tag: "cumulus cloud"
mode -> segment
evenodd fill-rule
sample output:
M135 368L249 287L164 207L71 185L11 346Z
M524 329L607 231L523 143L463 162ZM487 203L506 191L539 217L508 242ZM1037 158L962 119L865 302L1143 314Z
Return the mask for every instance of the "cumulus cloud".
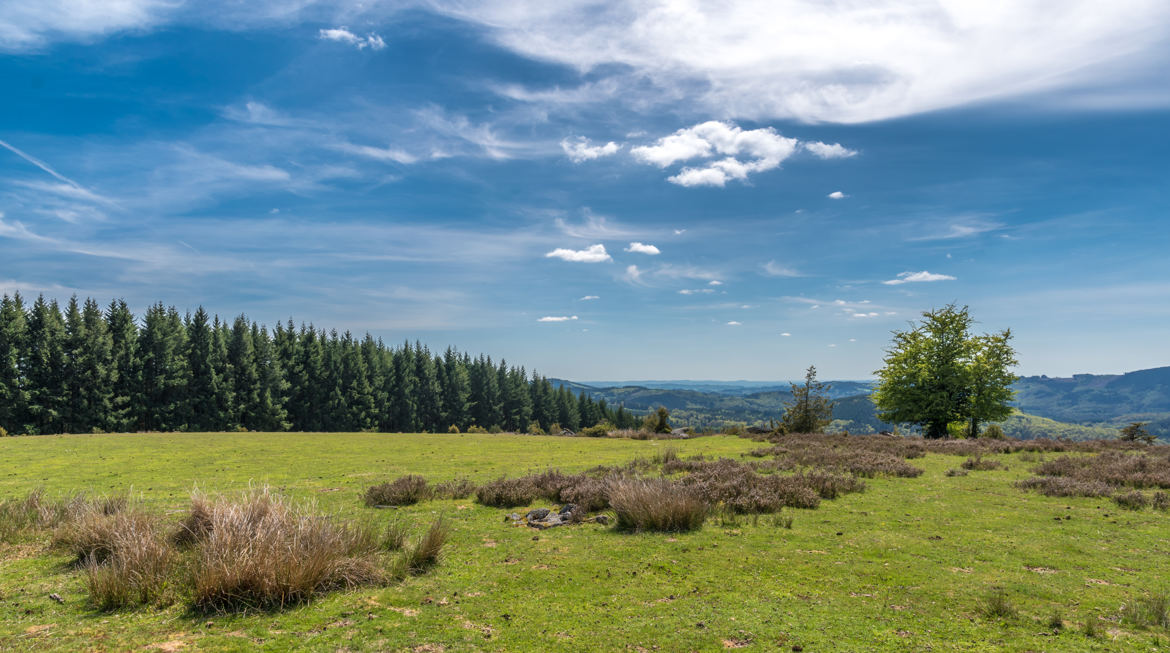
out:
M592 263L606 262L612 260L611 256L606 252L604 245L600 244L594 244L583 250L573 250L565 248L557 248L545 254L545 258L558 258L567 261L575 262Z
M628 265L622 279L630 283L642 283L642 278L643 272L635 265Z
M846 194L841 191L834 191L827 195L828 198L835 199L842 199L848 197Z
M780 334L782 337L791 337L791 333L787 332L784 332Z
M569 159L575 163L596 159L616 154L623 146L611 141L603 145L591 146L589 139L581 136L574 140L565 139L560 142L562 149Z
M729 326L738 326L742 325L742 323L738 321L728 321L726 324Z
M671 2L660 0L610 4L589 0L563 0L551 11L546 0L432 0L431 7L481 26L494 41L526 57L570 66L617 85L609 96L652 108L683 103L734 119L854 123L881 120L994 100L1027 97L1060 106L1071 95L1105 106L1167 106L1170 93L1156 83L1170 56L1164 45L1170 23L1170 5L1163 0L1064 0L1055 12L1050 0L1017 0L1010 2L869 0L865 2L815 2L804 0L742 0L732 3Z
M776 263L774 260L766 263L762 266L764 275L775 277L798 277L803 276L793 268Z
M573 315L571 316L546 316L542 317L537 320L539 322L559 322L574 321L578 320L578 316Z
M857 155L858 151L844 147L838 143L828 144L817 141L803 143L803 148L811 153L815 156L822 159L828 159L849 158Z
M708 282L708 285L713 286L718 286L723 285L723 282L718 280L712 280Z
M580 298L579 301L589 301L596 300L600 299L600 297L596 295L587 295Z
M320 29L318 35L318 39L340 42L355 47L359 50L369 48L373 50L380 50L387 47L382 37L374 33L370 33L364 38L357 35L350 31L345 27L339 27L330 29Z
M668 177L668 181L683 186L713 186L722 187L730 180L745 180L749 174L776 168L796 151L799 140L785 137L770 127L745 131L734 124L717 121L708 121L678 131L668 136L660 138L652 144L633 148L630 153L641 162L665 168L679 162L723 156L697 167L685 167L675 175Z
M881 282L886 285L898 285L908 283L945 281L950 280L956 280L956 277L950 275L931 273L927 271L914 272L906 271L897 275L897 278Z
M651 255L656 255L660 254L660 249L651 244L644 244L640 242L631 242L625 250L626 252L639 253Z

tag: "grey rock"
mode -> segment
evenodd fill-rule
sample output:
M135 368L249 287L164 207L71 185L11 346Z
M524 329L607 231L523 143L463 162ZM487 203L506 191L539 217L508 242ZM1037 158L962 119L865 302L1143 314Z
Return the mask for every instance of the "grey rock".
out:
M542 520L552 512L546 508L541 508L529 511L526 516L526 519L530 521L537 521Z
M603 514L597 515L592 519L593 522L604 525L608 525L610 520L608 515Z
M504 516L504 522L515 521L521 521L521 516L517 513L511 513Z
M558 512L558 514L563 515L567 515L577 509L577 505L572 503L568 503L562 506Z

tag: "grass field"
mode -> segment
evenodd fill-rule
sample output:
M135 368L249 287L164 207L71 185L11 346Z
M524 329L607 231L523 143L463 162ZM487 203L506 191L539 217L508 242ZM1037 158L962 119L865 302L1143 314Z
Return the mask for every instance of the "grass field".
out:
M711 519L700 531L687 534L621 534L596 523L538 531L505 525L502 510L480 506L473 499L429 501L395 511L364 508L359 495L367 486L411 472L437 482L463 476L479 481L556 467L569 472L654 454L664 442L498 435L274 434L152 434L55 436L0 439L0 498L23 495L40 486L51 495L132 491L145 505L158 510L182 510L193 487L212 494L264 484L330 512L388 520L398 516L421 526L441 513L450 519L454 535L437 570L386 588L339 592L298 608L240 616L197 615L180 606L100 613L88 605L81 576L65 556L46 550L46 537L0 545L0 650L421 650L784 650L1145 651L1170 649L1170 634L1163 628L1137 628L1119 619L1124 605L1170 588L1170 519L1165 512L1122 510L1110 499L1044 497L1012 486L1036 464L1011 453L994 456L1006 468L947 477L964 458L934 454L910 462L926 471L917 478L866 478L867 491L823 502L817 510L786 510L794 526L785 530L768 517L740 517L737 524ZM719 435L671 443L681 454L738 457L760 444ZM979 605L998 587L1017 612L1006 618L986 617ZM1086 621L1096 624L1096 636L1084 634ZM1063 620L1064 629L1052 628L1054 612Z

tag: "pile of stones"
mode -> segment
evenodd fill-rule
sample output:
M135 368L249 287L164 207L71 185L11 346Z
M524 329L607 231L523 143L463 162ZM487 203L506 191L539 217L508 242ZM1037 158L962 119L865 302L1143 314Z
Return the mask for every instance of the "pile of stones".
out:
M562 506L555 512L548 508L540 508L531 510L522 516L518 513L513 512L505 515L504 522L514 526L526 526L542 530L554 527L587 523L608 524L610 520L607 515L602 514L586 518L584 510L579 508L576 504L569 503Z

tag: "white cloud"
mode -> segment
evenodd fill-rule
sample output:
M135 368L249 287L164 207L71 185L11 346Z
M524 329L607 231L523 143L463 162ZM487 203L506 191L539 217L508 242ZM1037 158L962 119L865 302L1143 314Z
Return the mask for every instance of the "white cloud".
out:
M674 229L673 232L676 235L680 235L686 232L688 230L684 229Z
M580 298L579 301L589 301L596 300L600 299L600 297L596 295L587 295Z
M878 317L879 314L876 312L869 312L867 313L861 312L857 313L853 313L851 317L858 318L867 318Z
M908 240L913 241L951 240L971 237L1001 229L1005 226L1001 223L970 216L964 216L946 226L942 231L932 229L933 226L927 228L932 230L925 234L916 236Z
M851 342L856 342L856 338L849 338L848 341Z
M994 100L1037 97L1058 108L1071 96L1096 106L1167 106L1170 94L1158 81L1170 56L1164 45L1170 24L1170 5L1163 0L1064 0L1054 12L1052 0L976 1L869 0L865 2L817 2L805 0L747 0L713 3L654 0L613 4L587 0L563 0L552 10L546 0L431 0L438 11L478 24L499 44L532 59L563 64L591 74L591 85L607 79L618 87L599 102L617 98L648 111L683 105L733 119L855 123L887 119Z
M648 254L649 255L656 255L660 254L660 250L656 246L649 244L644 244L640 242L631 242L625 250L627 252Z
M799 272L792 268L778 264L774 261L769 261L762 266L764 275L775 277L798 277L802 276Z
M841 191L834 191L827 195L828 198L835 199L843 199L849 196Z
M361 49L369 48L373 50L380 50L387 47L382 37L374 33L369 34L363 38L351 32L345 27L329 29L320 29L318 35L320 39L340 42Z
M612 260L611 256L606 252L604 245L600 244L594 244L583 250L574 250L563 248L558 248L545 254L545 258L559 258L566 261L576 262L593 263L606 262Z
M125 30L146 28L162 21L167 11L176 8L175 3L165 0L120 0L116 1L94 0L89 1L67 0L9 0L0 4L0 50L22 50L40 47L50 40L76 40L87 39Z
M857 155L858 151L847 148L838 143L828 144L817 141L803 142L803 148L815 156L822 159L828 159L849 158Z
M643 272L635 265L628 265L622 279L630 283L642 283L642 278Z
M780 334L782 337L791 337L791 333L787 332L784 332Z
M543 322L547 323L552 322L559 322L574 321L578 320L578 316L574 315L570 316L546 316L542 317L537 320L539 322Z
M334 146L337 150L362 156L381 161L391 161L403 164L410 164L416 162L419 158L399 148L382 148L345 142Z
M741 326L742 324L741 322L737 321L730 321L726 323L729 326Z
M612 155L618 152L623 146L611 141L603 145L591 146L588 138L578 137L574 142L567 138L560 142L562 149L571 161L578 163Z
M706 159L720 154L725 157L700 167L686 167L667 180L682 186L724 186L728 181L746 179L749 174L776 168L796 151L799 140L784 137L770 127L745 131L733 123L709 121L677 131L671 135L658 139L654 144L631 148L631 154L639 161L665 168L675 163L695 159Z
M714 292L714 290L709 288L705 288L701 289L683 289L678 291L678 294L686 295L701 294L709 294Z
M723 285L723 282L718 280L712 280L708 282L708 285L713 286L718 286Z
M906 271L897 275L897 278L881 282L886 285L897 285L906 283L927 282L932 282L952 280L956 280L956 277L950 275L931 273L927 271L914 272Z

